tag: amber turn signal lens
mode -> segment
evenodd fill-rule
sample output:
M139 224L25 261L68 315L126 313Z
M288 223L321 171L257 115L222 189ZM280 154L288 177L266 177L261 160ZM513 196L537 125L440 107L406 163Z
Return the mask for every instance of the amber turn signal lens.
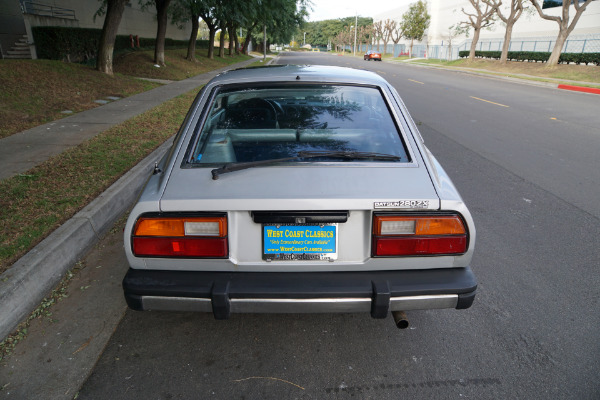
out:
M458 235L465 234L466 230L461 218L457 215L450 215L446 216L374 216L373 231L374 236L403 235L433 236L436 235Z
M227 235L227 228L226 217L178 218L143 218L138 219L134 232L134 236L151 236L172 237L195 236L204 236L223 237Z

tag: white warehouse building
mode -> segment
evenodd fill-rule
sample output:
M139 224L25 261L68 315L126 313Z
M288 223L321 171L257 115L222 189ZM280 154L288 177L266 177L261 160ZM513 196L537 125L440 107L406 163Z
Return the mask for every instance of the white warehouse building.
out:
M431 57L457 59L459 50L469 50L471 41L472 31L469 37L462 35L452 37L451 28L467 18L461 9L474 14L474 8L468 0L427 0L428 13L431 17L430 24L425 36L421 42L416 42L412 54L418 57L426 57L428 49ZM551 51L559 31L558 24L541 18L533 7L528 1L524 1L531 11L524 13L514 26L510 51ZM594 0L587 7L578 22L563 50L565 52L600 52L600 0ZM479 50L501 50L505 32L505 26L501 21L497 21L491 28L482 30L477 48ZM400 22L403 15L416 0L403 0L400 6L374 16L374 22L390 19ZM398 46L388 45L387 52L396 55L401 51L406 51L410 45L410 41L403 39L398 43L405 46ZM561 7L543 9L547 15L561 16ZM508 0L505 0L501 9L506 17L509 12ZM576 11L571 5L570 15L571 21ZM452 56L448 56L450 40L452 48Z

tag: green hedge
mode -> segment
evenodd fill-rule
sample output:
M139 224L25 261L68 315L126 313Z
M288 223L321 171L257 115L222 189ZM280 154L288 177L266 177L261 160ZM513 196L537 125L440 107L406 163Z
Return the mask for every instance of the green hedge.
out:
M590 64L600 65L600 53L562 53L559 59L559 62L568 64L572 63L579 64ZM539 52L517 51L509 51L507 55L507 60L520 61L525 61L546 62L552 53L548 52ZM501 53L500 51L475 51L475 57L480 58L485 58L500 59ZM459 51L459 57L464 58L469 56L469 50Z
M85 62L96 58L97 51L101 35L101 29L57 27L33 27L32 32L38 58L46 59L63 60L73 62ZM115 52L122 50L131 49L131 41L129 35L117 35L114 48ZM176 40L165 38L165 48L176 48L187 47L188 43L187 41ZM150 48L155 46L155 38L139 38L140 48ZM196 46L208 48L208 40L198 40Z

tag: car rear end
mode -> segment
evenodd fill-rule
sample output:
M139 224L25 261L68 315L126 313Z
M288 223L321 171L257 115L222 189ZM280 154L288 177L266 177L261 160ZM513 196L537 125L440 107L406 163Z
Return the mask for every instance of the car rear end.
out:
M125 247L130 267L123 284L128 305L135 310L182 310L210 312L222 320L237 312L370 312L373 317L382 318L391 312L419 309L468 308L474 300L476 281L469 266L474 246L475 232L471 216L443 169L425 147L398 94L377 75L344 69L305 67L285 67L268 71L239 71L216 78L199 95L159 172L151 177L125 227Z

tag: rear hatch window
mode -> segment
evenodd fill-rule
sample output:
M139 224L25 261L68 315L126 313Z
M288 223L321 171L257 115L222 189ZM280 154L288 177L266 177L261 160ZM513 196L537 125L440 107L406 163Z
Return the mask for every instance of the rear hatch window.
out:
M308 151L376 153L397 156L392 162L406 163L411 161L401 135L383 95L378 88L372 87L341 85L281 85L237 88L220 88L215 91L207 107L208 112L190 145L188 162L190 166L269 160L296 156L299 152ZM337 158L320 157L316 159L305 160L299 157L291 162L341 161ZM359 158L351 162L380 162L380 159Z

